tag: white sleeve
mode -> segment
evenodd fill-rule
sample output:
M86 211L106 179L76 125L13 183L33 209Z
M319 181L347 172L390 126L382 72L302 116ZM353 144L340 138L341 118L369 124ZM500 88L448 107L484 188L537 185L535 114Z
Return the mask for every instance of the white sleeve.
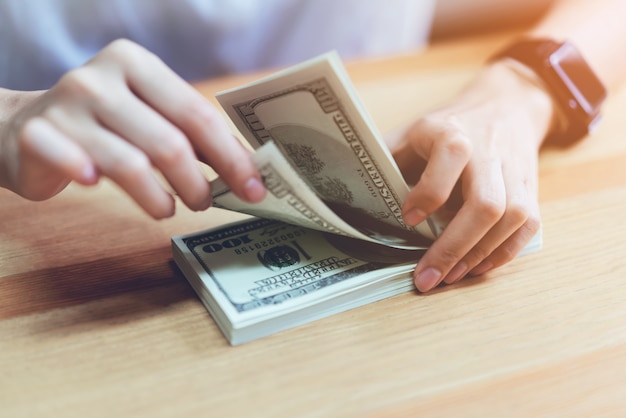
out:
M22 90L46 89L52 86L63 73L84 63L110 42L119 38L128 38L142 45L156 54L185 79L195 80L232 72L252 71L261 68L289 65L335 48L344 57L400 52L422 45L427 38L434 9L434 0L157 0L27 0L1 0L0 8L0 87Z

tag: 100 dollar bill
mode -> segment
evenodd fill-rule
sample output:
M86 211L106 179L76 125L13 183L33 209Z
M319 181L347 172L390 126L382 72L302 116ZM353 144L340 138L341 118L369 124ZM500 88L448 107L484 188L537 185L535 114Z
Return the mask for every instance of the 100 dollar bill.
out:
M244 138L256 149L274 142L276 152L280 152L319 201L319 206L323 205L361 234L379 243L400 247L417 247L423 245L423 236L433 240L441 230L430 219L415 227L406 226L402 218L401 207L409 189L388 150L360 102L337 54L329 53L245 86L219 93L217 98ZM264 216L281 219L281 213L268 204L263 206ZM224 203L220 197L229 191L222 188L215 195L215 202L223 207L239 210Z
M412 288L411 270L415 260L396 265L369 261L350 254L334 245L327 235L319 231L268 219L254 218L211 229L172 238L173 258L231 344L237 344L406 291Z

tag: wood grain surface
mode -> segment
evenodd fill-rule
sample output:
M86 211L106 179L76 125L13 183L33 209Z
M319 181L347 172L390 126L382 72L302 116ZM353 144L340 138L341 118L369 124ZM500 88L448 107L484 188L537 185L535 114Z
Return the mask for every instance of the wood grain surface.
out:
M423 295L408 293L236 347L230 347L172 261L169 237L225 223L239 216L217 209L195 214L179 205L174 219L152 221L115 186L105 181L95 188L71 187L47 202L30 203L0 189L0 417L166 417L173 416L246 417L533 416L626 416L626 113L626 88L610 96L603 123L594 136L567 149L543 149L540 164L540 193L545 247L539 252L519 258L492 273ZM402 56L348 63L348 69L367 108L382 131L388 132L455 94L474 74L490 54L509 40L506 36L494 35L437 44L431 49ZM210 99L215 92L257 78L258 74L204 81L196 87Z

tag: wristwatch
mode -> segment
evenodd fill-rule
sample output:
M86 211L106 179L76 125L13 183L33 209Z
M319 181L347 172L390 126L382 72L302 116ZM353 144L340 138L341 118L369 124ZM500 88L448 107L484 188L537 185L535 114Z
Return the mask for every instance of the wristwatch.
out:
M607 95L607 90L577 49L569 41L559 42L554 40L529 38L518 41L510 45L492 57L491 62L504 58L512 58L532 70L541 80L557 105L562 121L561 128L549 135L554 139L569 143L576 141L587 135L599 121L601 106Z

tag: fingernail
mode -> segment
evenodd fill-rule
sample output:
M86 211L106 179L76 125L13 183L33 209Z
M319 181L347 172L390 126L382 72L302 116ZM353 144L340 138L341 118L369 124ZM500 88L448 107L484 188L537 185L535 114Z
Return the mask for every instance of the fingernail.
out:
M247 182L244 188L244 192L246 197L249 201L254 203L259 202L265 197L266 190L262 182L256 177L251 177Z
M467 264L464 262L459 262L448 274L444 280L446 283L451 284L457 281L466 275L468 268Z
M485 273L493 269L493 263L488 260L485 260L480 263L473 269L472 269L470 273L474 276L477 276Z
M94 165L92 164L87 164L83 169L81 175L82 176L81 181L90 184L97 182L98 178L98 174L96 169Z
M422 211L418 209L412 209L410 210L404 214L404 219L405 223L409 226L415 226L427 218L426 214Z
M415 284L420 292L426 292L430 290L438 284L441 278L441 273L436 269L430 267L423 270L419 273L415 279Z

